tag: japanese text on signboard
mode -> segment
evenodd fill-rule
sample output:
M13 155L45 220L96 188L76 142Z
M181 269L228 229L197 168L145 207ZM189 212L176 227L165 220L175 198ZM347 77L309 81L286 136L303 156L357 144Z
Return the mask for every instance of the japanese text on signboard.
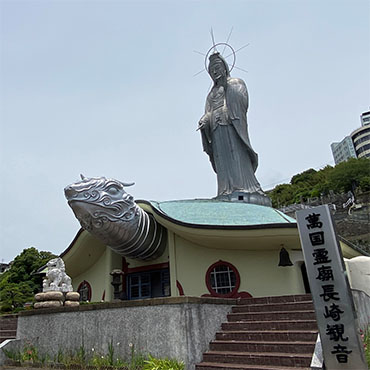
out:
M348 357L352 351L347 348L346 343L348 339L345 326L341 321L341 316L345 311L345 307L341 307L341 297L339 291L336 291L335 284L335 279L328 251L325 246L325 235L322 221L319 213L313 213L305 217L307 229L309 230L309 240L313 248L312 252L313 262L316 272L316 280L320 281L321 291L320 297L322 301L324 309L323 317L327 320L326 327L326 334L328 338L332 343L332 348L331 353L336 356L337 363L348 363Z

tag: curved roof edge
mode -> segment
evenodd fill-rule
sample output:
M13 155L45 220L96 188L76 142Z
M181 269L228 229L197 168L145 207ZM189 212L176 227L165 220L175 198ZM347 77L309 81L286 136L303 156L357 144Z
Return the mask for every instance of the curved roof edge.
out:
M63 258L73 247L75 243L84 230L85 229L80 228L79 230L69 245L59 256L59 257Z

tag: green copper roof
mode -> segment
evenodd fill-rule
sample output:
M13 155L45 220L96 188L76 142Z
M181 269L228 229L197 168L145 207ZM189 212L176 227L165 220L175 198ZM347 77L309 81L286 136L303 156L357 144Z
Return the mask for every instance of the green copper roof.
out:
M296 220L273 208L269 207L239 202L220 201L209 199L196 199L194 200L180 200L159 202L153 201L149 201L153 208L172 219L182 222L191 224L206 225L238 226L280 224L295 224Z

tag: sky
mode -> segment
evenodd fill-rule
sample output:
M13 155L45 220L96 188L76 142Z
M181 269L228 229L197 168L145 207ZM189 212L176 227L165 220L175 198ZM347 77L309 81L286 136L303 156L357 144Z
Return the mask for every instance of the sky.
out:
M359 115L370 108L370 2L366 0L204 0L200 1L48 0L0 0L0 184L1 200L0 223L0 260L7 263L29 246L59 254L68 247L80 227L64 197L63 187L79 180L80 172L88 177L104 176L136 184L126 190L137 199L164 201L178 199L211 198L216 195L216 177L201 144L200 133L195 131L204 110L206 96L211 86L210 78L204 70L204 56L212 45L211 28L216 42L227 42L236 50L236 66L230 75L244 79L249 92L248 128L252 146L260 157L256 175L263 188L268 190L281 183L288 183L293 175L311 168L319 169L334 164L330 148L332 142L340 141L361 125Z

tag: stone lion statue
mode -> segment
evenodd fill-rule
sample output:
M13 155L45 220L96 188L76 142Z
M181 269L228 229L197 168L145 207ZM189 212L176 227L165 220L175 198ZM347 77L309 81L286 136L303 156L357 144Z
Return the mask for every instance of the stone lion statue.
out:
M47 263L48 270L46 274L46 279L43 280L43 292L53 291L70 292L74 290L71 283L71 279L65 272L65 265L62 258L58 257L51 260Z

